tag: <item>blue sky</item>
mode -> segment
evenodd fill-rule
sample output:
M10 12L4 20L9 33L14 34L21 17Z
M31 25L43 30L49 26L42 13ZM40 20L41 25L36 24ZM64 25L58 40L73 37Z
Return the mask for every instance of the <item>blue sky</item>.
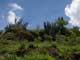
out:
M0 0L0 29L2 29L7 25L6 21L7 23L7 20L2 18L3 17L1 16L6 14L8 9L7 5L10 3L15 3L20 5L20 6L25 10L17 14L19 15L23 18L24 22L30 22L28 23L32 26L29 28L34 28L38 25L39 26L41 26L44 21L51 21L51 22L55 20L53 19L55 19L62 16L67 20L68 19L65 14L64 10L66 5L70 3L72 1L68 0Z

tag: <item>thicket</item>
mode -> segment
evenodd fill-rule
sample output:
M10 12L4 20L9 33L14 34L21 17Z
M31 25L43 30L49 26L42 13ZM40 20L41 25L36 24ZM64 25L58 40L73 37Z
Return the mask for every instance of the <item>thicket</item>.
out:
M80 60L80 34L79 27L75 27L77 26L71 28L67 27L68 23L68 21L64 20L64 18L63 17L59 17L55 22L48 22L48 21L43 23L43 28L35 29L29 29L27 28L28 24L29 23L24 23L23 20L20 19L17 23L15 18L15 24L10 24L5 27L5 29L0 31L0 60Z

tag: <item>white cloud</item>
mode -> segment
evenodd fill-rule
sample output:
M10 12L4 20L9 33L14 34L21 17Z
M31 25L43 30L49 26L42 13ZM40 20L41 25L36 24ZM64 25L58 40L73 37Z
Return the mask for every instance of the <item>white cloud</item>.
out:
M69 23L70 23L74 26L76 26L80 27L80 0L72 0L71 4L68 4L65 8L65 12L66 16L68 16L70 18Z
M23 10L23 8L19 5L15 3L12 3L7 6L11 9L8 11L8 12L6 17L9 24L15 24L15 21L16 17L18 22L20 18L20 16L17 16L17 13L15 11L19 12Z
M15 24L15 21L16 15L13 11L9 11L8 14L7 19L10 24Z
M8 5L10 6L9 7L14 11L19 10L23 10L23 8L17 4L16 3L12 3Z

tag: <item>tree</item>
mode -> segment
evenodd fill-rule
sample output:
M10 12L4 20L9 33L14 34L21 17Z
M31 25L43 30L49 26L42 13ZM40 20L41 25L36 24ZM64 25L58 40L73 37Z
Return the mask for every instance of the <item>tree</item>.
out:
M17 19L15 19L15 24L10 24L6 26L8 27L5 27L5 30L6 32L13 31L21 29L27 30L26 29L28 25L27 21L26 23L23 23L23 20L21 18L20 20L16 22Z
M51 22L44 22L44 30L46 34L53 36L53 41L56 37L55 38L56 34L60 33L61 34L67 34L65 32L66 30L65 25L67 25L69 23L62 18L64 17L61 17L59 18L54 22L50 23Z
M68 23L69 22L65 21L63 17L61 17L57 19L56 23L58 27L58 29L61 34L65 34L66 28L65 27Z
M20 40L28 39L29 40L33 40L33 37L29 30L27 29L28 23L23 23L22 19L20 19L17 23L15 18L15 24L9 24L5 29L5 33L13 32L16 33L16 38L18 38Z
M59 17L56 22L57 24L60 28L63 27L69 23L63 19L65 18L62 17Z
M79 27L76 27L76 26L72 28L72 30L76 36L80 36L80 34Z

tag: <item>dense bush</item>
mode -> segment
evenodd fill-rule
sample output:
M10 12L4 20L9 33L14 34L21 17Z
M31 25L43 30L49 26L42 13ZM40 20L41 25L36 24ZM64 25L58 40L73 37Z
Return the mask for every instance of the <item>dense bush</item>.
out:
M19 21L14 24L10 24L4 29L6 30L0 31L0 60L80 60L80 32L78 27L69 28L65 26L69 23L62 18L64 17L61 17L59 18L54 22L50 23L52 22L45 22L44 21L43 28L36 29L32 29L32 30L27 28L28 23L23 23L22 20Z

